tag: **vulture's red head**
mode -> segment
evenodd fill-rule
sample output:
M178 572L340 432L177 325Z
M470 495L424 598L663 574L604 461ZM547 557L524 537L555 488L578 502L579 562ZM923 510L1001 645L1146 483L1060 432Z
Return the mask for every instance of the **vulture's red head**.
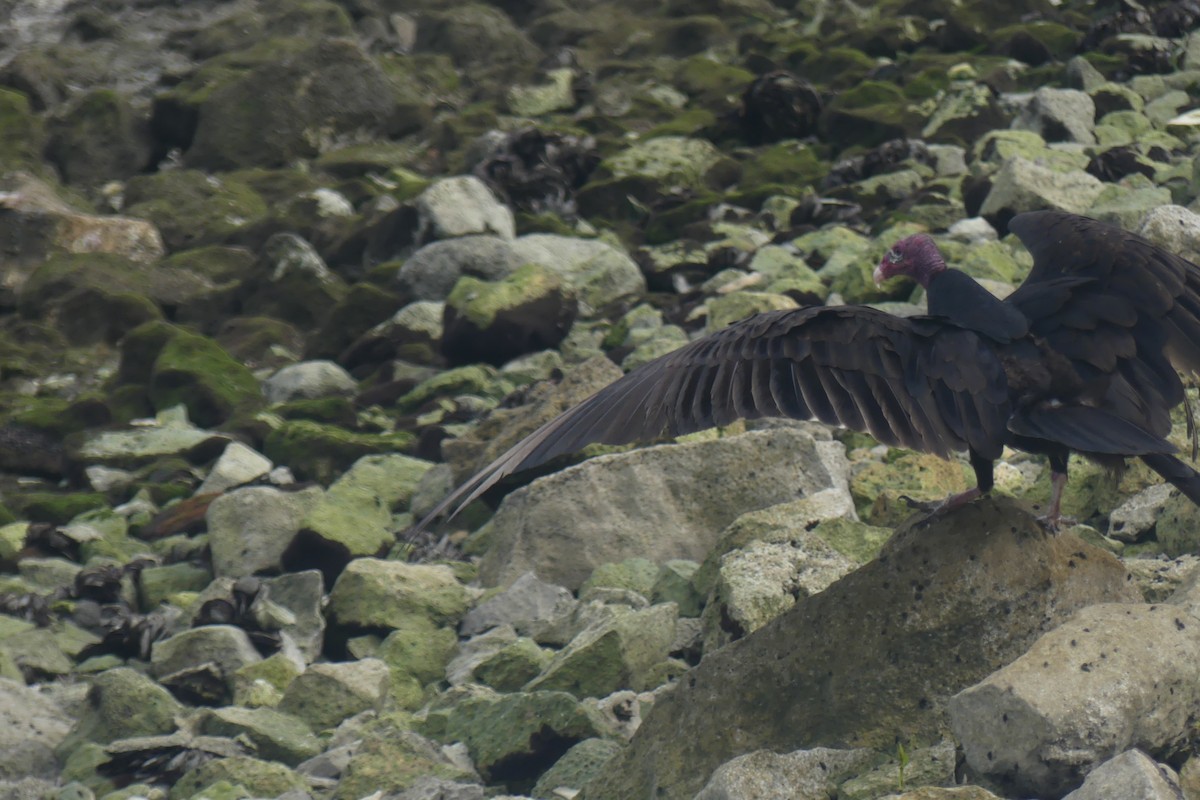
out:
M932 276L945 269L945 263L933 239L928 234L917 234L900 240L886 253L874 273L874 279L877 285L894 276L901 275L909 277L926 288Z

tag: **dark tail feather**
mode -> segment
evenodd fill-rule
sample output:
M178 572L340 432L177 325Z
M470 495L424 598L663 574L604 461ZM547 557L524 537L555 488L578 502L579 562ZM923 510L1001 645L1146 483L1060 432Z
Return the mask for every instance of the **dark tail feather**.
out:
M1200 506L1200 473L1173 455L1157 453L1140 455L1144 463L1172 484L1196 504Z

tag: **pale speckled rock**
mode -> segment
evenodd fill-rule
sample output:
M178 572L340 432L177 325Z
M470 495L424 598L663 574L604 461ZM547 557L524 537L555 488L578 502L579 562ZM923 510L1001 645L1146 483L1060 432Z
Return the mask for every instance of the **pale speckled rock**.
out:
M381 659L365 658L354 662L313 664L289 684L278 710L300 718L316 731L335 727L344 720L364 711L381 707L387 695L390 679L389 668Z
M999 795L979 786L968 785L956 787L922 787L897 794L888 795L882 800L1003 800Z
M845 486L845 461L841 443L820 442L795 429L774 429L707 441L661 446L596 458L539 480L509 495L488 525L489 547L481 562L479 577L484 585L506 585L533 568L548 581L577 589L597 565L637 555L659 562L674 558L702 559L723 528L741 513L794 499L834 486Z
M589 800L613 800L646 796L653 785L663 800L690 799L720 764L746 752L763 749L788 752L832 741L851 741L891 750L898 735L905 740L934 736L945 727L945 705L949 697L1017 657L1039 636L1080 607L1107 600L1130 601L1136 597L1118 560L1067 533L1048 535L1028 511L1003 498L987 498L947 513L923 525L901 527L875 559L821 592L800 602L753 634L709 655L669 692L660 695L628 747L588 789Z
M1173 491L1173 487L1168 483L1152 485L1126 500L1110 513L1108 535L1112 538L1126 542L1135 542L1149 531L1157 522L1158 517Z
M250 486L228 492L215 499L209 506L206 514L214 571L217 576L239 577L260 571L280 569L282 556L300 529L302 520L318 505L324 493L319 487L310 487L296 491L285 491L269 486Z
M1112 800L1116 798L1137 798L1141 800L1177 800L1184 796L1179 781L1179 776L1168 766L1157 763L1138 749L1126 751L1096 767L1087 777L1082 786L1064 797L1063 800Z
M196 490L196 494L220 493L267 475L273 467L271 460L241 442L231 442L214 464L200 487Z
M711 652L758 629L805 597L818 593L855 568L857 564L838 552L818 535L801 529L792 532L785 542L754 541L721 557L715 583L701 617L704 631L704 652Z
M981 216L990 217L1005 214L1009 215L1046 208L1055 208L1074 213L1084 213L1101 193L1103 185L1098 179L1083 171L1064 173L1050 169L1020 157L1014 157L1007 161L994 176L992 186L980 210Z
M868 749L842 750L821 747L783 754L761 750L732 759L715 770L704 788L694 796L694 800L825 800L838 794L837 788L839 783L868 767L879 757Z
M38 690L4 678L0 678L0 780L17 781L27 777L38 778L55 778L60 770L54 752L67 735L72 721L57 704L42 695Z
M1094 129L1096 110L1093 99L1085 92L1073 89L1061 89L1043 87L1038 89L1014 122L1014 128L1036 131L1048 142L1066 141L1087 144L1095 143Z
M1135 747L1155 752L1167 751L1190 737L1191 722L1200 714L1200 686L1194 679L1196 663L1200 662L1200 620L1176 605L1108 604L1088 607L1037 641L1025 655L953 698L948 706L950 723L972 769L1003 786L1040 796L1059 795L1079 785L1084 776L1115 752Z
M1176 599L1183 595L1176 595L1183 587L1191 585L1193 573L1200 568L1200 556L1190 554L1172 558L1164 556L1125 558L1124 563L1130 574L1132 580L1139 590L1147 603L1156 603Z
M515 225L512 211L500 201L482 181L473 176L454 176L434 181L417 199L420 230L418 235L421 240L446 239L473 234L494 234L504 239L514 239Z
M346 370L334 362L326 360L316 360L297 363L283 367L264 381L262 387L268 402L273 404L305 399L312 399L331 396L351 396L356 391L357 383Z
M533 636L548 622L571 613L577 603L570 591L563 587L540 580L532 570L521 575L505 590L489 598L473 608L463 618L458 631L465 636L472 636L502 625L512 625L515 631L521 635Z
M1137 233L1159 246L1194 262L1200 261L1200 215L1189 209L1178 205L1165 205L1148 212L1137 229Z

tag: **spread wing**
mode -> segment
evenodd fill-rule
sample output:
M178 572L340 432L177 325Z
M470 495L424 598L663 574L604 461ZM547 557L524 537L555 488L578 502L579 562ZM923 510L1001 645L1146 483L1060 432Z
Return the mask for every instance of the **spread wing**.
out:
M1170 429L1169 410L1184 399L1183 386L1175 369L1200 374L1200 267L1154 245L1139 236L1095 220L1058 211L1040 211L1016 215L1008 225L1034 257L1034 268L1021 286L1006 299L1030 318L1031 332L1068 359L1085 381L1104 388L1100 401L1106 409L1163 437Z
M756 315L645 364L542 426L454 491L417 526L417 531L450 509L455 513L506 476L594 443L622 444L690 433L745 418L776 417L811 419L871 433L878 441L943 455L970 447L986 457L998 458L1007 434L1008 398L1004 372L996 356L974 333L928 318L900 318L861 305L779 311Z

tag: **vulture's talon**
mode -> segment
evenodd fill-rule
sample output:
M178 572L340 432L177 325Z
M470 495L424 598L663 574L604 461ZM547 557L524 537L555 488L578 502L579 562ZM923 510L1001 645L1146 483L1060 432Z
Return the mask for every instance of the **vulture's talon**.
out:
M899 495L897 499L905 503L910 510L917 511L935 512L944 506L944 501L924 501L918 500L907 495Z

